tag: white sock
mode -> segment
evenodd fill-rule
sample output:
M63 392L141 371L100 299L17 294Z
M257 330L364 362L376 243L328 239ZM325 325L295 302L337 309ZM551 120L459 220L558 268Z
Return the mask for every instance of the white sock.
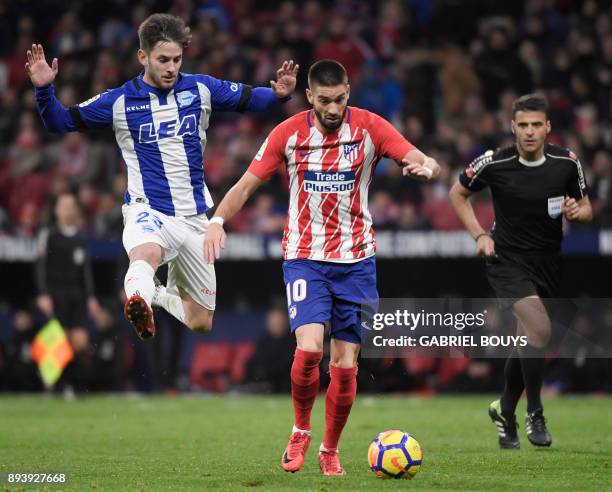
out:
M292 433L294 433L298 432L304 434L311 435L311 431L310 430L306 430L300 429L294 425L293 424Z
M124 281L124 287L127 298L129 299L132 295L137 294L141 296L147 303L150 307L155 289L153 277L155 272L153 268L145 260L136 260L131 263L126 274Z
M319 452L338 452L338 448L333 449L329 449L325 447L324 446L322 442L319 449Z
M162 285L155 287L155 293L152 301L152 305L161 307L185 325L185 312L181 298L177 295L168 293L166 287Z

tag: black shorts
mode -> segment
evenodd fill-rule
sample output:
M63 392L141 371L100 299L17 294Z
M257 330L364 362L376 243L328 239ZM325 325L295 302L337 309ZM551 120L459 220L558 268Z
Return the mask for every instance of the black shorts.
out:
M87 298L80 292L53 292L52 297L54 306L54 313L56 317L62 325L64 329L71 329L77 327L85 327L87 315Z
M557 297L561 281L561 258L559 253L552 253L545 255L526 255L505 250L496 250L497 257L487 262L486 271L488 280L497 298L504 299L501 303L503 307L508 307L518 300L527 297L536 295L542 298L552 298Z

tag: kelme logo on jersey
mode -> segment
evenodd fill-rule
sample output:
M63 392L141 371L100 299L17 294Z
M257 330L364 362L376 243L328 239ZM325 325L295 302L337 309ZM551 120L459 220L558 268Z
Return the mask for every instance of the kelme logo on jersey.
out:
M176 99L180 107L182 107L189 106L193 101L196 97L197 96L189 91L183 91L176 94Z
M139 143L150 143L176 136L182 136L190 134L195 134L197 131L197 125L196 116L192 114L186 116L179 120L171 120L161 121L156 128L152 123L141 124L139 128Z
M303 184L304 190L309 193L349 193L354 189L355 177L355 172L351 171L337 172L306 171L304 174L304 180Z

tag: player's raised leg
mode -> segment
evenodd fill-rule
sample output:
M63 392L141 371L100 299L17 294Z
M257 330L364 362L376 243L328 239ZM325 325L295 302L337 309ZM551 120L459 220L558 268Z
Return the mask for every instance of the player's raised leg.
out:
M319 391L320 378L319 367L323 353L324 325L317 323L310 323L299 327L295 331L297 346L291 370L291 379L292 397L294 409L294 424L289 441L281 459L281 465L285 471L296 472L303 466L306 453L311 440L311 424L310 420L313 406Z
M331 342L330 354L331 358L330 367L330 383L326 395L325 422L325 431L323 441L319 450L319 463L322 475L346 475L345 470L341 467L338 451L338 443L349 416L356 394L357 384L356 380L357 370L357 359L360 348L359 344L333 338Z
M169 263L167 288L162 290L163 296L160 300L165 303L164 308L196 333L209 333L212 329L213 316L216 305L216 276L213 264L204 263L203 234L207 228L208 220L203 216L190 219L189 226L184 232L183 241L178 250L177 256Z
M214 313L214 309L209 309L201 305L199 301L194 300L183 288L179 288L180 296L185 314L185 323L190 329L196 333L209 333L212 329L212 325Z
M124 287L127 299L124 308L126 319L131 323L139 337L143 340L151 339L155 334L155 326L151 307L155 289L154 278L155 272L162 261L163 255L162 247L155 243L145 243L132 248L129 252L130 264L124 280Z
M177 287L179 294L174 294L154 276L155 287L155 291L152 302L152 306L161 307L196 333L209 333L212 329L212 322L214 314L214 309L209 309L201 305L191 297L189 293L181 287Z
M186 324L185 311L182 300L180 296L169 292L165 285L163 285L156 275L154 278L155 290L152 302L152 306L162 308L181 322L181 323Z

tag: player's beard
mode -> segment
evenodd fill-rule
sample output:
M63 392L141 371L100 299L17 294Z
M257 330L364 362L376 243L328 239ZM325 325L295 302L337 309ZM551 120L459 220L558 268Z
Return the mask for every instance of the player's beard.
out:
M330 132L334 132L339 129L343 122L346 111L346 107L340 116L337 120L332 122L325 120L325 119L320 112L313 108L316 117L320 124L324 127L326 131Z
M171 83L167 80L164 79L162 75L156 73L150 69L149 74L150 79L154 82L155 86L159 89L165 90L169 89L173 86L176 81L176 77L174 77Z

